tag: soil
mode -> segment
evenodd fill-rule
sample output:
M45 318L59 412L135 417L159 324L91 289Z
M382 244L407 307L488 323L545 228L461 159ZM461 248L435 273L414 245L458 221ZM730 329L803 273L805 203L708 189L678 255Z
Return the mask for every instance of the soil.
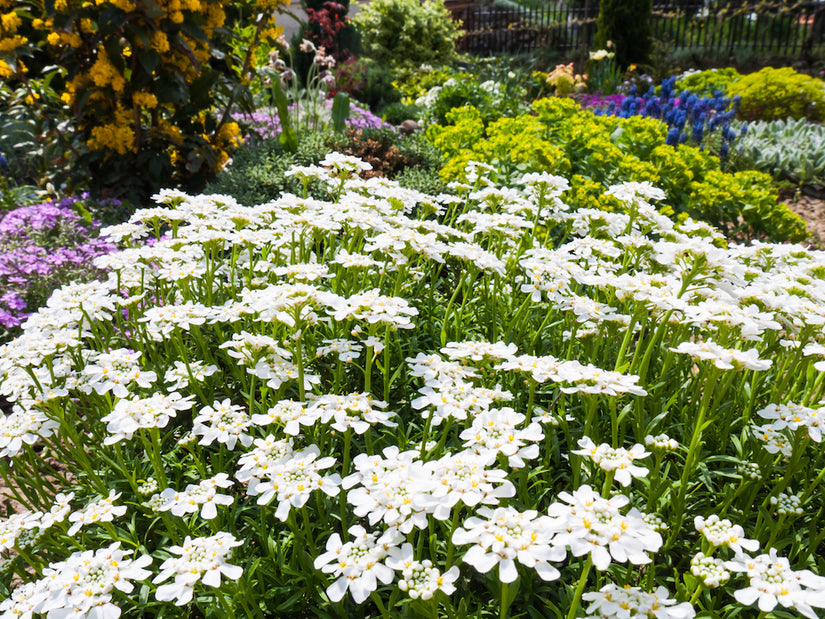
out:
M802 217L805 221L811 234L811 238L809 242L812 248L825 250L825 199L822 197L802 194L799 194L783 200L793 211Z

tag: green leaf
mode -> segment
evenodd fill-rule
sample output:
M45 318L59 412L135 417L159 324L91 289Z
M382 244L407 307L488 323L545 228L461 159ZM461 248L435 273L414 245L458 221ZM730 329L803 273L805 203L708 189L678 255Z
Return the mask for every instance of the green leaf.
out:
M160 62L160 55L152 49L136 49L136 56L139 63L145 72L149 75L151 75Z
M343 133L346 123L350 113L350 99L348 93L340 92L335 95L332 106L331 117L333 129L336 133Z
M110 62L117 69L119 73L123 73L125 66L120 46L120 42L118 38L112 37L108 37L103 40L103 45Z
M298 139L297 134L290 123L287 98L278 79L273 79L271 88L273 97L275 102L282 130L278 140L284 148L286 152L292 153L297 151L298 143Z

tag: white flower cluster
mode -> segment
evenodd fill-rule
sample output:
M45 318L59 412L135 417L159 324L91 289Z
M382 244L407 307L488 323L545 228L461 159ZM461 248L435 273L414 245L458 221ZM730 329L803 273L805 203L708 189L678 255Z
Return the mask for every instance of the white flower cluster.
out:
M226 532L220 532L210 537L194 538L187 536L181 546L170 546L169 552L181 556L168 558L160 565L160 571L151 582L158 584L174 577L174 582L161 585L156 589L155 598L161 601L174 601L175 605L183 606L190 602L193 596L194 586L199 581L211 587L219 587L222 576L235 581L244 573L240 566L231 565L226 562L233 548L242 545L243 541Z
M687 354L694 359L712 361L715 366L720 369L747 369L762 371L769 369L772 364L771 360L760 359L757 349L750 349L746 351L737 349L727 349L709 340L702 342L682 342L677 347L668 349L674 352L682 354Z
M778 515L783 516L787 516L802 515L804 512L800 497L795 495L789 494L783 492L776 496L770 496L770 504L774 506Z
M772 423L760 426L754 426L754 433L758 436L763 433L773 433L787 430L794 432L801 428L813 442L820 443L822 439L822 430L825 426L825 407L813 408L789 402L785 404L770 404L756 412L759 416L772 422Z
M483 518L472 517L453 532L452 541L458 545L472 545L462 559L482 573L486 573L497 565L499 580L504 583L514 582L518 576L515 561L535 570L544 581L556 580L561 573L547 562L564 560L566 554L565 547L551 544L554 532L552 520L547 516L539 516L535 510L520 512L513 508L479 508L476 513Z
M627 619L637 617L654 617L658 619L691 619L696 616L696 612L689 602L680 603L669 597L669 593L665 587L658 587L652 594L635 587L621 587L611 583L603 587L597 592L587 592L582 595L582 599L591 603L586 610L589 619Z
M647 476L648 469L635 465L634 461L645 458L650 455L641 444L636 444L629 450L622 448L614 448L607 444L596 445L590 438L586 436L578 440L579 450L571 450L571 453L584 456L589 458L604 471L613 474L615 480L625 487L630 485L632 478L641 478Z
M749 586L735 591L734 595L737 601L745 605L757 604L761 612L771 612L778 604L785 608L793 608L810 619L817 619L818 615L812 607L825 608L825 578L818 576L807 570L792 570L787 558L777 556L776 549L770 549L769 553L752 558L741 555L734 560L726 562L725 566L728 570L746 574L749 580Z
M372 591L376 590L378 581L388 585L394 578L394 571L382 561L388 557L390 548L398 546L404 537L394 528L389 529L379 536L375 533L369 533L359 525L352 525L348 531L355 540L343 543L338 533L332 533L326 544L326 551L315 559L314 566L336 579L326 590L328 597L334 602L340 601L348 589L356 603L360 603L367 599Z
M109 445L130 439L139 429L164 428L172 417L176 416L178 411L189 410L192 406L194 396L183 397L177 391L167 395L159 394L154 394L148 397L134 396L130 398L119 400L111 413L103 417L101 421L107 424L106 430L110 434L104 440L104 444Z
M446 455L435 461L424 462L418 459L419 451L400 452L393 445L384 450L384 457L360 454L352 461L357 471L343 480L343 487L350 490L346 495L357 516L368 516L371 525L382 521L391 526L397 526L402 533L409 533L414 527L425 528L427 524L426 514L431 514L438 520L448 520L454 507L460 502L467 506L496 505L500 499L515 496L515 487L507 478L505 471L490 467L497 460L494 451L481 455L468 451Z
M679 447L679 443L674 439L665 434L660 434L658 435L647 435L645 438L645 445L653 450L666 451L676 451Z
M745 537L744 530L740 525L734 525L729 519L721 519L715 514L705 518L697 515L694 520L695 527L713 547L719 547L726 546L736 553L740 553L744 550L752 552L759 548L759 542Z
M401 578L398 583L398 588L405 592L413 599L420 599L426 601L433 598L437 591L441 591L450 596L456 589L453 583L457 580L460 571L455 565L442 574L438 569L434 567L430 560L418 561L414 559L413 546L409 543L404 543L401 548L393 547L389 548L389 555L385 561L386 565L397 571L401 571Z
M568 548L572 555L578 557L589 554L595 566L600 570L606 570L612 561L629 562L638 566L652 561L647 553L657 551L662 545L661 535L647 524L639 511L634 508L623 515L620 510L630 502L625 495L617 495L605 500L588 485L583 485L572 493L563 492L558 495L561 500L550 505L548 513L552 520L547 526L554 534L553 545L563 548Z
M170 511L173 515L181 517L187 514L200 512L200 516L208 521L217 517L217 505L231 505L234 500L232 496L218 493L218 488L229 488L233 484L226 473L220 473L212 478L203 480L197 484L189 484L184 491L178 492L171 488L164 489L157 497L153 496L149 501L156 511Z
M691 573L702 581L704 586L712 588L719 587L730 579L730 572L726 569L724 560L711 556L707 556L700 552L695 555L691 560Z
M119 550L120 542L103 549L76 552L64 561L54 563L43 571L43 578L16 588L8 599L0 603L0 618L5 619L28 617L38 614L56 619L67 617L93 617L103 619L115 619L121 615L121 610L112 600L115 589L127 594L134 590L133 580L146 580L151 574L144 568L152 562L150 555L143 555L137 559L129 559L130 551Z
M286 521L292 507L300 508L306 503L312 491L320 490L329 496L335 496L340 492L341 477L336 473L322 477L319 472L331 467L337 462L334 457L317 458L320 453L318 446L313 445L304 450L292 453L276 461L267 463L265 469L259 472L261 479L257 477L250 484L247 491L249 495L258 497L256 502L260 505L268 504L274 498L279 502L275 515L280 521Z

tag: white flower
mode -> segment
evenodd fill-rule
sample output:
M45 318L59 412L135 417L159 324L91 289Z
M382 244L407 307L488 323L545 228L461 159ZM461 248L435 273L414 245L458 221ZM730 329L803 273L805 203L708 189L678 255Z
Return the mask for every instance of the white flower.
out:
M724 561L715 557L707 556L700 552L695 555L691 560L691 573L702 581L705 586L713 588L718 587L726 582L730 579L730 574L726 568Z
M340 172L355 173L372 169L371 164L360 159L360 158L335 152L326 155L319 163L322 167L333 168Z
M158 586L155 596L158 601L174 601L176 605L182 606L191 601L195 584L200 581L211 587L220 587L221 575L235 581L244 573L241 567L225 563L232 548L243 544L243 540L238 540L228 532L220 532L212 536L193 539L187 535L182 546L171 546L169 552L181 556L168 558L160 567L160 572L151 582L158 584L174 576L174 582Z
M233 450L239 440L244 447L251 445L253 437L243 432L253 423L241 405L234 405L228 398L220 402L215 401L211 406L207 406L200 410L199 415L193 419L193 434L202 436L200 445L209 445L215 440L226 445L227 449Z
M473 420L471 427L461 432L459 438L464 441L464 447L479 453L489 451L496 454L501 453L506 456L510 467L517 468L525 466L524 459L533 459L539 456L539 448L536 443L542 440L544 436L540 424L536 422L531 423L526 429L516 429L518 425L525 421L526 416L508 407L493 409L479 413Z
M452 360L461 359L470 359L473 361L511 359L517 353L517 348L515 344L506 344L502 342L491 343L482 341L466 341L462 342L450 342L439 351Z
M726 349L710 340L702 342L682 342L675 348L668 348L673 352L690 355L693 359L713 361L714 365L720 369L749 369L760 371L769 369L773 361L759 359L758 352L755 348L746 351L735 349Z
M319 397L312 401L310 408L313 413L317 415L322 423L330 423L331 427L340 432L344 432L350 428L357 434L364 434L372 425L381 424L390 427L394 427L398 424L390 419L395 415L395 412L379 410L387 406L386 402L374 399L369 393L353 393L346 395L338 395L330 394Z
M205 378L214 374L218 371L217 365L205 365L204 362L196 360L189 360L188 365L182 361L175 360L173 369L167 370L164 376L164 382L168 384L172 383L169 388L171 390L177 390L186 388L189 385L190 377L199 382L203 382Z
M749 539L744 536L744 530L740 525L735 525L729 520L720 518L714 514L706 519L697 515L694 520L694 526L705 538L711 544L716 547L727 546L736 553L741 553L743 549L752 552L759 548L759 541Z
M356 603L360 604L368 598L371 592L377 588L378 581L388 585L392 580L394 575L393 570L382 562L388 555L391 548L397 546L404 538L395 528L388 529L379 538L377 533L369 533L359 525L353 525L348 530L355 540L343 544L338 533L332 533L326 544L326 551L317 557L314 562L314 567L337 578L326 590L328 598L334 602L340 601L348 589Z
M378 289L374 289L345 298L331 299L328 310L335 321L352 320L364 320L370 324L384 324L395 328L410 329L414 327L409 317L417 315L419 310L411 306L404 298L381 295Z
M629 450L622 448L613 448L607 444L596 446L590 438L586 436L578 440L579 450L571 450L571 453L588 457L603 470L614 474L614 479L626 487L629 486L633 477L640 478L647 476L647 468L636 466L633 461L644 458L650 455L641 444L636 444Z
M792 403L785 404L770 404L756 412L765 419L774 420L770 427L776 431L781 431L787 428L794 432L799 428L805 428L809 437L815 442L819 443L822 439L822 429L825 425L825 407L812 408Z
M268 468L263 480L249 486L247 494L258 497L257 502L260 506L267 504L274 498L280 503L274 515L281 521L286 521L291 507L303 507L312 491L320 490L329 496L336 496L340 490L341 478L337 473L323 477L318 472L336 465L335 457L317 458L321 451L315 444L306 449L295 453L278 461Z
M78 532L83 525L104 522L111 522L115 517L119 517L125 514L127 510L126 505L118 506L114 505L114 501L120 497L121 493L110 490L108 497L100 499L89 504L80 511L74 512L69 515L69 521L75 523L68 529L68 535L73 536Z
M164 501L156 510L161 511L171 511L173 515L181 517L186 514L200 512L201 517L207 520L214 519L217 515L217 505L231 505L234 500L232 496L217 493L217 488L227 488L232 486L233 482L229 480L227 473L220 473L212 478L202 481L198 484L189 484L183 492L178 492L171 488L166 488L159 495Z
M411 450L400 453L397 446L389 446L383 450L383 456L369 456L363 453L357 455L352 461L356 472L343 479L342 486L346 489L350 489L346 496L348 503L353 506L355 515L362 517L367 516L371 526L383 520L386 525L398 527L402 533L407 534L415 527L423 529L427 527L426 509L414 501L415 497L428 495L435 484L431 472L422 461L418 460L418 451Z
M454 581L459 577L459 570L457 566L452 567L442 575L430 560L418 561L414 559L413 548L410 543L404 543L401 548L391 547L385 564L391 568L402 573L402 577L398 584L399 588L404 591L413 599L429 600L433 597L436 591L440 590L449 596L455 591Z
M32 611L57 619L65 617L93 617L103 619L115 619L121 615L121 609L112 602L112 592L116 589L124 593L131 593L134 588L131 580L146 580L151 573L144 569L153 560L148 554L134 560L125 558L132 552L120 550L118 541L107 548L73 553L67 560L51 565L43 571L44 577L22 591L23 595L12 596L13 604L4 603L0 609L12 614L15 605L24 608L34 602ZM2 616L21 616L6 614Z
M321 412L318 408L309 406L303 403L290 400L281 400L263 414L256 414L252 416L252 423L263 426L277 423L284 426L283 431L286 435L295 436L301 435L301 426L313 426L321 416Z
M810 619L817 619L818 615L812 607L825 608L825 578L818 576L807 570L793 571L787 558L777 556L776 550L772 548L768 553L752 558L740 554L735 560L726 562L725 567L732 571L747 573L749 580L749 587L735 591L734 596L739 603L746 605L751 605L756 602L760 611L769 612L779 604L786 608L793 608Z
M456 454L447 454L437 461L425 464L435 482L431 485L429 493L417 493L414 498L417 504L432 513L437 520L447 520L450 516L453 508L459 501L468 506L482 505L496 505L500 499L515 496L515 488L501 469L487 468L495 462L495 455L491 453L480 455L467 450Z
M566 556L565 549L550 545L553 536L552 521L548 516L539 516L535 510L520 512L513 508L500 507L495 509L481 508L476 512L485 519L472 517L465 521L464 526L456 529L452 536L453 543L458 545L473 544L469 551L464 555L463 560L474 567L481 573L485 573L498 564L500 582L509 583L515 581L518 576L515 561L535 570L544 581L555 580L561 575L548 561L563 561Z
M654 450L667 451L674 451L678 449L679 443L665 434L661 434L657 435L647 435L645 438L645 445Z
M234 476L242 483L249 482L250 486L257 484L262 478L268 475L269 471L283 459L289 457L293 452L292 439L276 440L273 434L269 434L265 439L254 439L254 449L240 457L238 463L240 467Z
M93 389L100 395L111 391L117 398L126 398L129 394L127 387L133 383L143 388L150 388L152 383L157 380L157 374L153 371L143 371L140 367L138 361L142 354L141 352L133 352L122 348L106 353L97 353L90 359L90 363L83 368L82 372L85 382L80 385L80 389L88 393Z
M612 583L601 588L598 592L587 592L582 595L582 600L592 602L587 608L590 619L627 619L633 617L649 617L659 619L691 619L697 615L690 602L679 603L669 597L669 593L665 587L659 587L652 593L646 592L637 587L622 587ZM596 610L598 614L592 615Z
M0 458L12 458L22 451L24 445L32 445L41 437L47 437L52 435L55 429L59 428L59 424L49 419L41 412L31 409L25 410L16 406L11 414L0 417Z
M336 353L340 361L347 363L359 357L363 348L359 342L341 338L336 339L327 339L323 340L325 346L318 347L315 354L320 357L332 353Z
M104 445L114 444L126 439L131 439L134 433L140 429L159 428L165 427L171 418L176 416L178 411L191 409L194 396L182 397L177 391L168 395L158 394L143 398L139 396L133 396L128 399L122 399L117 402L113 411L100 420L107 424L106 430L111 434L104 439Z
M634 507L624 516L619 510L630 502L626 496L617 495L605 500L588 485L584 485L572 493L563 492L558 495L563 502L552 503L548 512L553 521L550 526L556 533L552 543L562 548L567 547L574 556L582 556L589 553L596 568L604 572L613 560L639 565L651 562L647 552L655 552L662 546L661 535L647 524L640 513Z

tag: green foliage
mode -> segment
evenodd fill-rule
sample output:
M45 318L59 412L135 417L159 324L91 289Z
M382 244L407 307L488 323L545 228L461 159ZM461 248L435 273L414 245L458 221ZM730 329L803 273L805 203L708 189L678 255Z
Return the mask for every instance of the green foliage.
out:
M388 106L401 101L402 94L395 86L392 72L385 66L369 58L361 58L359 59L352 59L336 65L335 70L336 83L334 88L338 91L346 91L353 97L370 108L373 112L380 113Z
M622 70L632 63L643 64L648 62L651 51L651 40L650 17L652 9L652 0L602 0L599 4L598 24L594 42L595 48L606 48L611 41L615 47L617 64Z
M791 182L798 185L812 185L820 188L825 187L825 126L809 123L804 119L793 120L789 119L766 122L748 123L747 131L737 142L737 152L732 162L738 169L752 169L769 173L775 180Z
M728 235L734 238L757 235L773 239L785 239L793 241L805 240L808 236L804 222L785 205L777 202L777 191L772 185L770 176L759 171L745 171L727 174L718 170L710 170L701 181L692 184L688 212L693 216L715 224Z
M447 184L440 178L438 168L413 167L409 167L402 170L394 179L402 187L419 191L432 195L439 195L447 192Z
M430 126L425 134L447 158L441 177L448 180L465 178L465 167L470 160L494 164L502 182L513 183L526 171L545 171L573 179L567 198L572 206L613 210L618 207L614 200L602 195L607 186L629 181L649 182L665 191L668 201L668 215L688 215L720 227L738 240L754 235L779 240L801 241L808 237L804 222L784 205L777 203L777 195L769 176L756 172L725 173L719 170L719 159L687 144L674 148L665 144L667 126L652 118L632 117L627 119L599 116L579 109L575 102L561 98L546 98L533 103L536 116L526 114L485 124L481 112L470 106L454 109L446 115L449 124Z
M403 186L438 193L444 190L444 183L437 177L442 163L440 152L420 135L402 136L392 129L384 128L351 129L343 134L327 131L301 132L295 152L287 152L277 139L267 139L256 145L238 150L230 167L221 172L206 188L206 192L230 195L244 205L254 205L272 200L287 192L297 194L302 194L302 183L293 176L285 176L285 172L293 165L315 165L332 149L356 155L373 165L372 175L397 179ZM314 183L309 186L309 194L319 199L328 198L327 194L320 184Z
M48 183L58 187L66 182L70 176L69 157L72 143L66 133L72 130L70 122L60 119L62 104L59 93L52 88L52 78L30 82L29 87L13 87L9 84L0 84L0 152L6 155L8 163L8 175L18 184L28 184L44 188Z
M449 72L441 71L434 73L439 77L447 77L447 79L431 87L421 96L414 99L408 98L403 99L424 108L419 117L424 124L444 123L449 112L453 109L463 106L473 106L479 113L486 124L504 116L511 116L524 113L528 109L525 103L526 91L522 83L514 78L504 81L489 79L483 80L473 72L460 70ZM430 82L427 80L420 83Z
M390 67L414 67L424 63L438 64L450 62L455 56L454 42L461 33L443 3L436 0L375 0L365 5L353 21L361 35L364 55Z
M822 81L807 75L801 74L788 67L777 69L766 67L758 72L750 74L730 84L728 94L741 97L738 115L741 119L750 121L763 120L777 120L789 117L795 119L805 118L810 121L815 122L825 119L825 88Z
M412 104L406 104L399 102L395 102L382 109L382 118L384 121L394 125L398 125L406 120L419 118L423 110L423 107Z
M735 68L721 68L702 71L694 72L681 76L677 81L675 87L677 91L689 91L698 96L712 96L718 91L727 92L732 84L743 77Z
M319 133L303 133L294 153L285 152L283 145L277 140L267 140L257 145L239 149L233 158L232 165L218 174L215 180L209 183L206 188L206 192L230 195L243 204L250 205L269 201L286 192L301 193L301 183L293 177L284 176L291 165L310 165L318 162L326 152L323 135Z

